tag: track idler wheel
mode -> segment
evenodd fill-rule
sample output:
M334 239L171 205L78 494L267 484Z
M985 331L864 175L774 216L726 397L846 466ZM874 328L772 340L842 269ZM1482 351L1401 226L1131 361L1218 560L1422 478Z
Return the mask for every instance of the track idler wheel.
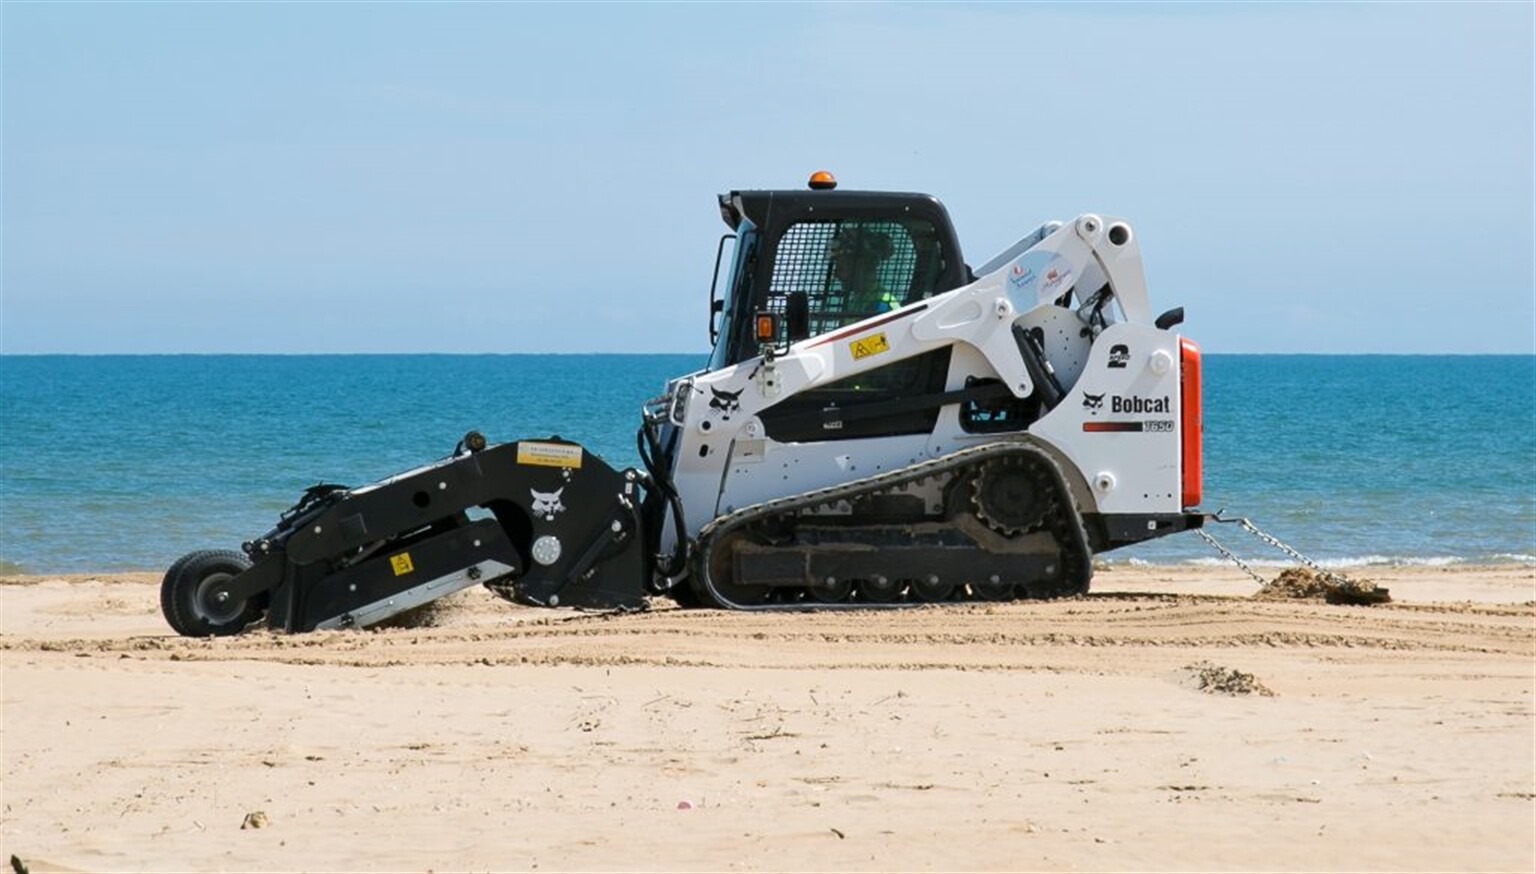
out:
M768 601L772 591L771 587L764 585L736 584L735 579L735 553L738 546L752 543L747 533L737 531L725 535L714 546L709 557L709 581L719 595L729 602L717 605L729 609L736 605L747 606L762 604ZM712 601L717 600L706 592L705 597Z
M251 563L244 554L230 550L204 550L186 555L173 564L163 579L161 589L161 606L164 617L178 634L191 637L224 636L239 634L260 617L266 606L254 599L231 601L223 589L225 584L251 567Z

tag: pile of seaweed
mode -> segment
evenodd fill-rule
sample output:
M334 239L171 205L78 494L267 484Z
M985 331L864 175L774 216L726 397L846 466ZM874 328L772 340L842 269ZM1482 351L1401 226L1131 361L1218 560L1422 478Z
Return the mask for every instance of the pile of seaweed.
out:
M1333 604L1370 605L1391 602L1391 597L1388 589L1376 586L1372 581L1365 579L1355 580L1336 574L1321 574L1306 568L1288 568L1263 586L1253 597L1262 600L1318 600Z
M1196 681L1199 690L1208 694L1274 696L1274 692L1256 678L1253 674L1217 665L1208 661L1201 661L1185 666Z

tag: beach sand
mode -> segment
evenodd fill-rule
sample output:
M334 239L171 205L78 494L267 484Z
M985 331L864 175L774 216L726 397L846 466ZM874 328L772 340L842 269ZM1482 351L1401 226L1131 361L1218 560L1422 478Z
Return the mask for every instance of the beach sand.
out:
M424 627L198 640L175 638L158 615L158 574L0 578L0 654L3 658L3 811L0 856L16 855L33 870L1219 870L1532 870L1536 863L1532 656L1536 656L1536 570L1528 567L1367 569L1395 602L1371 607L1249 598L1257 586L1234 569L1114 568L1098 573L1092 597L1057 602L946 606L882 612L752 615L666 608L621 617L513 607L478 589L454 597Z

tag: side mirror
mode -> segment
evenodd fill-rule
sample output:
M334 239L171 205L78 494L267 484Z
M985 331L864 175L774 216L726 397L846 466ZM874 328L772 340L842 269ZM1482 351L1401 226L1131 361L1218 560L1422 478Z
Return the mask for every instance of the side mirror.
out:
M788 342L792 343L805 339L810 336L809 325L809 306L807 292L791 292L786 295L785 310L784 315Z
M724 310L724 300L717 297L717 291L720 265L722 261L724 248L727 241L737 239L735 234L725 234L719 240L710 290L709 321L710 342L712 346L718 341L719 333L716 316Z

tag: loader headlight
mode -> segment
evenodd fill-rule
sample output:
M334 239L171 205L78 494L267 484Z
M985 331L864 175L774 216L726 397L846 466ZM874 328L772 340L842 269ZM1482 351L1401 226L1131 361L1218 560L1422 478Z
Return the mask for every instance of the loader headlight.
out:
M673 387L670 402L669 416L672 424L680 426L685 423L690 399L693 392L693 380L689 378L679 382Z

